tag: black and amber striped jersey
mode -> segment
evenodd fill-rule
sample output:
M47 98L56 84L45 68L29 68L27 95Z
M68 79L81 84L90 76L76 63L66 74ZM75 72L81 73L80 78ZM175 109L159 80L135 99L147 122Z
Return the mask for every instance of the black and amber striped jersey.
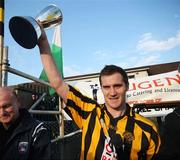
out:
M90 160L97 159L97 160L104 159L109 159L105 157L107 156L103 156L104 152L104 148L106 148L105 143L106 135L101 123L99 119L103 119L109 136L111 138L111 142L115 147L118 159L128 159L133 160L144 159L148 160L155 156L159 149L160 143L160 138L155 125L151 121L144 117L133 112L130 106L127 104L125 115L117 118L113 118L107 110L105 105L100 105L95 101L83 95L77 90L71 86L69 86L70 89L67 98L66 110L70 115L79 128L82 130L82 134L81 155L80 160L86 159Z

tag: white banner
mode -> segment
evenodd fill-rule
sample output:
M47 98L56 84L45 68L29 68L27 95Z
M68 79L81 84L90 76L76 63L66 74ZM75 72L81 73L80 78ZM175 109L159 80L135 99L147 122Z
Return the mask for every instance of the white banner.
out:
M130 83L128 92L127 93L127 100L130 105L137 104L143 104L141 103L148 104L158 104L164 102L180 101L180 73L177 72L179 71L172 71L174 72L170 72L162 74L140 78L134 79L130 79L129 82Z
M134 104L158 104L164 102L180 101L180 73L177 72L179 71L172 71L174 72L170 72L151 76L133 79L129 79L129 89L127 92L127 101L132 107L133 105ZM82 81L75 83L75 87L79 88L80 91L91 98L96 100L100 103L104 103L104 100L100 85L98 79L91 79L90 81L86 82L82 82Z
M133 79L129 79L129 90L128 90L126 95L128 104L132 106L135 104L155 104L176 102L180 102L180 73L177 72L179 71L173 71L171 72L165 73L151 76ZM100 104L104 103L104 100L98 78L94 79L90 79L85 81L73 82L73 85L79 89L82 93L91 98L97 100ZM167 114L173 111L174 108L156 108L152 109L148 108L145 108L140 111L140 114L144 115L146 117L153 117L162 116Z
M140 78L133 79L129 79L129 89L126 96L127 97L127 101L132 107L133 105L134 104L156 104L164 102L180 101L180 73L177 72L179 71L172 71L174 72L170 72L151 76ZM86 95L96 100L100 103L104 103L104 100L98 78L87 82L76 82L75 87L79 88L79 90Z

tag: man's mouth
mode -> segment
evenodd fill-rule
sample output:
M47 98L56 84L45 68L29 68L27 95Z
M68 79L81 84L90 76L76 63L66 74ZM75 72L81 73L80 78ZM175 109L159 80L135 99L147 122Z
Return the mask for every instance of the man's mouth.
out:
M8 115L0 117L1 120L5 120L9 118L9 116Z

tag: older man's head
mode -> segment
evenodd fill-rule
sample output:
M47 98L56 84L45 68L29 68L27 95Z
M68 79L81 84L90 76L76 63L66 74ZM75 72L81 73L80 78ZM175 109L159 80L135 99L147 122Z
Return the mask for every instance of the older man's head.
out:
M2 123L5 128L8 128L10 124L11 124L18 118L19 114L19 103L15 92L9 87L0 87L0 123Z

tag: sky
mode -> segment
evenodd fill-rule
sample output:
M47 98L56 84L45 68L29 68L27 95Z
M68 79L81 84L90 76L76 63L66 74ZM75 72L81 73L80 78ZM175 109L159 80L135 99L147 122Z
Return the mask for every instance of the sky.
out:
M87 74L98 73L105 65L110 64L118 65L125 69L144 66L165 63L180 61L180 0L5 0L4 21L5 32L4 33L4 46L8 46L9 60L10 67L38 78L43 68L40 58L38 47L31 49L26 49L17 44L11 35L8 27L10 18L14 16L28 16L35 17L44 8L50 4L54 4L59 7L63 14L63 20L61 25L64 72L65 77ZM30 81L24 78L8 73L8 85L13 85L32 81ZM49 42L51 45L54 28L46 30Z

